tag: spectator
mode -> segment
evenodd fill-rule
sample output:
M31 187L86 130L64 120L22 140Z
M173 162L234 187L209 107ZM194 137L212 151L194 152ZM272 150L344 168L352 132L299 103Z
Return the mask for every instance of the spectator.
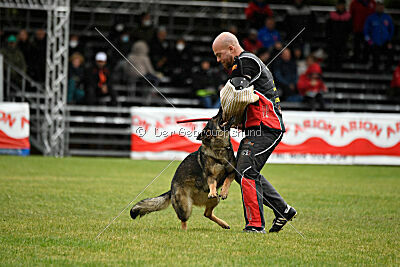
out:
M25 62L27 67L27 73L31 76L32 76L32 72L30 67L31 65L31 46L32 46L29 40L29 36L26 30L24 29L22 29L18 34L17 40L18 39L17 45L19 49L22 53L24 57Z
M341 69L341 65L346 58L347 52L347 44L350 32L351 32L351 16L349 12L345 8L345 0L338 0L335 11L330 12L328 21L327 22L327 30L326 37L327 35L328 53L328 65L330 69Z
M352 19L353 25L353 35L354 33L353 40L354 41L353 48L353 56L355 61L360 62L364 62L368 59L367 52L368 52L366 48L364 38L364 33L363 35L365 21L368 16L374 12L376 4L375 5L375 0L352 0L350 7L350 11Z
M80 41L79 38L80 40L79 36L74 34L70 36L69 47L69 54L72 55L77 52L81 54L81 56L84 52L84 48L83 45Z
M258 33L258 39L260 40L264 47L269 49L273 47L276 43L281 41L281 38L279 33L275 28L275 21L273 17L267 17L265 21L265 27L261 28Z
M366 42L368 43L371 49L373 60L372 68L375 70L379 69L379 62L381 54L386 56L386 68L391 70L392 64L392 46L391 41L393 37L394 31L394 27L393 22L389 14L384 13L384 9L383 0L376 0L376 12L369 16L366 20L364 28L364 33Z
M7 47L1 49L0 52L3 56L5 60L9 62L16 67L25 72L26 70L26 64L23 53L21 51L17 46L17 40L15 36L16 35L9 35L7 39Z
M151 53L151 57L152 63L156 70L168 75L169 70L168 67L171 51L171 47L170 43L166 40L167 34L165 27L160 27L157 32L157 36L155 38L151 43L150 49Z
M269 17L273 16L273 12L272 11L269 7L265 0L254 0L249 2L248 6L245 10L246 19L247 19L251 28L260 29L263 25L263 23L267 17Z
M321 68L318 63L312 63L304 74L300 75L297 85L299 92L303 97L305 103L307 103L312 110L316 110L316 102L318 102L320 109L324 109L325 105L323 97L323 93L327 92L327 88L322 80L322 73Z
M218 91L218 81L211 68L210 67L210 62L207 60L203 60L201 63L200 70L193 75L193 80L196 81L193 85L193 88L197 97L199 98L201 103L204 108L218 108L220 105L220 100L217 93Z
M283 98L280 100L291 102L300 102L301 98L297 91L296 85L298 78L297 70L297 66L295 62L292 58L290 49L286 48L282 53L279 59L275 62L274 71L275 79L277 86L279 90L279 95Z
M145 41L149 46L155 34L154 26L153 28L151 17L149 13L146 12L141 14L140 25L136 30L135 28L134 38L137 40L141 40Z
M159 80L157 77L148 55L149 49L147 43L143 40L134 43L131 52L128 57L129 61L134 65L134 68L124 60L124 72L129 78L128 83L134 83L139 80L143 80L142 75L146 78L156 86L159 84Z
M243 46L245 50L250 52L256 54L259 49L263 47L263 45L258 39L258 34L257 30L253 29L250 29L247 37L243 41Z
M108 36L108 39L113 43L117 42L119 40L120 36L126 29L126 25L121 21L117 17L117 19L112 27L112 28Z
M268 64L270 59L271 59L271 55L270 51L266 48L263 47L259 49L257 53L257 56L261 59L263 63L267 65Z
M70 60L68 76L69 76L68 81L67 104L83 104L85 95L84 84L84 78L85 76L83 64L84 63L84 59L81 53L76 52L71 55Z
M294 0L293 5L289 6L284 22L286 30L288 40L294 37L305 27L305 31L294 40L293 45L301 47L303 55L307 56L310 52L310 41L312 41L313 26L315 22L315 18L314 14L309 6L304 4L304 0Z
M88 79L85 86L87 91L86 92L86 102L90 105L100 104L101 97L110 96L111 98L111 105L115 106L117 104L116 99L116 94L112 87L111 80L112 75L110 71L106 65L107 59L107 55L103 52L98 52L95 57L96 64L89 72L85 77Z
M44 82L45 78L46 70L46 54L47 46L46 37L46 33L44 29L40 29L36 30L34 39L32 45L32 65L34 64L34 66L32 66L33 72L33 78L38 81L40 82Z
M388 97L396 102L400 104L400 62L393 73L393 79L392 79L390 87L388 91Z
M128 30L123 30L115 42L115 46L118 48L118 52L116 49L112 49L109 53L111 55L109 59L107 64L110 69L114 70L116 66L121 59L121 56L119 52L120 52L125 56L127 56L131 50L132 44L134 42L132 42L130 34Z
M190 79L193 66L193 54L191 48L187 44L184 38L180 38L176 41L176 45L171 53L171 58L170 63L172 84L178 86L184 86L188 84Z
M302 51L300 47L294 47L293 52L294 59L296 63L297 67L297 71L298 75L300 75L306 72L307 68L306 60L303 57ZM312 54L307 57L313 58Z

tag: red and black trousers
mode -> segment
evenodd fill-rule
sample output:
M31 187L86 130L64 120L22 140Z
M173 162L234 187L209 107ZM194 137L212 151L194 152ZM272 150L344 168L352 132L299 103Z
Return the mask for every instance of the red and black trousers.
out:
M273 210L276 216L284 211L287 204L281 196L268 180L264 176L259 173L277 145L282 140L283 132L275 131L257 127L253 127L246 130L246 137L241 140L237 155L237 169L239 173L237 173L236 180L241 186L242 197L246 227L252 227L264 230L265 224L263 208L263 204L267 206Z

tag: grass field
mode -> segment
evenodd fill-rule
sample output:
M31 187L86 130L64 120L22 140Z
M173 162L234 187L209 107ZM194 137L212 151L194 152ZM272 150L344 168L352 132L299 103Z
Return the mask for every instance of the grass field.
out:
M127 159L77 158L12 157L2 156L0 160L0 265L165 265L189 265L212 266L253 265L394 265L400 265L400 226L400 167L283 165L270 165L263 168L263 173L291 205L298 209L299 215L292 224L305 235L305 240L288 225L279 234L246 234L241 232L244 222L239 185L235 183L231 186L230 196L217 207L215 214L230 224L231 230L225 230L202 216L203 208L195 207L188 223L188 231L183 233L172 207L160 212L148 215L139 220L131 220L128 209L96 240L96 235L167 165L169 161L135 161ZM168 190L172 176L179 162L174 162L143 194L140 199L155 196ZM268 229L273 218L272 212L266 208L266 218Z

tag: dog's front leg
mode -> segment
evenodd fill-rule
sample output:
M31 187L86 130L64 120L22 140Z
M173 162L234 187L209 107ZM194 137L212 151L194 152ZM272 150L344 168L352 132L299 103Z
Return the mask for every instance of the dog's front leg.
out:
M231 184L235 177L235 173L234 172L227 176L223 184L220 195L223 200L227 198L228 197L229 189L231 185Z
M209 177L207 180L208 185L210 190L208 196L209 200L211 198L216 198L218 197L217 190L217 182L215 178L213 177Z

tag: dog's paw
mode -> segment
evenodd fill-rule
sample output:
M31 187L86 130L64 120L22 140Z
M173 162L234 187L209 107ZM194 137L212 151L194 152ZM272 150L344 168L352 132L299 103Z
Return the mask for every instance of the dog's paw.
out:
M228 193L221 193L220 196L222 199L223 200L227 199L228 195Z
M217 198L218 198L218 194L216 192L214 193L210 192L208 195L208 199Z
M230 229L230 226L229 225L225 225L221 227L224 229Z

